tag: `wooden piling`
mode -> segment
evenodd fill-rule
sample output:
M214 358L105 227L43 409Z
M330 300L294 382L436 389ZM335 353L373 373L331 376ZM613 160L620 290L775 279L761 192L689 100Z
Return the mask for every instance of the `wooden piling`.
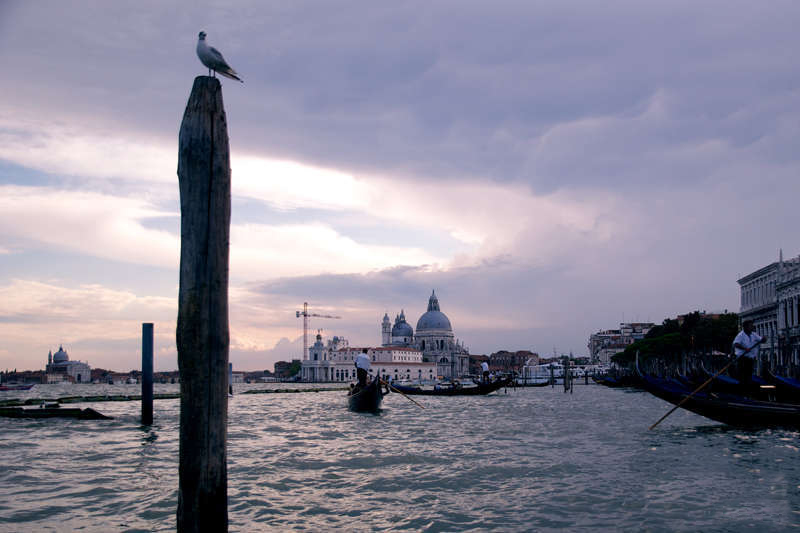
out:
M228 308L228 279L231 194L229 147L226 121L220 82L215 78L200 75L195 79L180 129L178 170L181 210L181 247L179 305L176 337L181 384L179 483L177 526L178 532L227 531L228 522L227 505L226 432L227 418L227 375L229 343Z
M142 425L152 425L153 419L153 350L154 346L153 341L153 323L142 323L142 410L141 421Z

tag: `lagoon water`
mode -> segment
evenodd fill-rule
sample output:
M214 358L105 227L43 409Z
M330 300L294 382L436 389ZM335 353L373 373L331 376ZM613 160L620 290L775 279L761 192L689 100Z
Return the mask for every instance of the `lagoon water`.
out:
M271 385L237 385L237 394L230 400L228 446L229 521L231 531L561 531L784 531L800 527L800 433L789 430L746 431L730 428L679 409L652 431L646 429L671 407L650 394L581 384L569 395L557 387L518 389L486 397L420 398L424 411L396 393L384 398L384 408L379 415L350 413L343 392L238 394L249 388L264 389ZM96 409L115 418L109 421L0 419L0 531L174 531L177 494L179 400L156 400L154 426L141 427L139 402L106 402L73 405ZM65 395L136 394L140 386L38 385L28 393L0 393L0 398L19 396L58 398ZM177 385L156 385L156 392L177 392Z

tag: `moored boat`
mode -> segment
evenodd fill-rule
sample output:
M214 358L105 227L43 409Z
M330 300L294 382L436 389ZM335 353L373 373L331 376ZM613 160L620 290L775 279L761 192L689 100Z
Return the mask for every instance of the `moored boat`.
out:
M88 420L111 419L111 418L93 409L89 408L82 409L78 408L64 408L56 407L34 408L10 407L2 407L0 410L0 417L13 418L72 418Z
M431 388L426 388L411 386L405 386L397 384L390 384L391 388L406 395L445 396L480 395L485 395L496 391L504 387L512 385L514 379L508 378L489 383L478 383L474 385L464 385L452 383L445 385L438 385Z
M777 395L780 400L790 403L800 403L800 381L787 377L768 372L768 380L777 388Z
M684 387L674 380L668 380L647 375L642 375L642 385L650 393L675 405L684 402L681 407L704 417L730 425L740 427L800 427L800 405L756 400L728 393L710 393L703 391L691 395L692 391Z
M641 372L636 355L635 369L641 380L640 385L650 393L666 401L707 418L733 426L740 427L800 427L800 405L758 400L734 394L722 392L715 392L705 389L696 392L696 388L689 389L680 380L655 377Z
M373 378L364 389L352 389L348 394L348 404L350 410L358 412L373 412L378 411L384 394L378 378Z
M29 390L36 384L32 384L20 385L11 384L9 385L0 385L0 391L24 391Z

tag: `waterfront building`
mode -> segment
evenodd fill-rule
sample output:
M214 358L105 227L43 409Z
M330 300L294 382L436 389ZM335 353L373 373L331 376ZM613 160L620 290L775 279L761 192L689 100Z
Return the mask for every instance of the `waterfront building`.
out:
M302 362L301 380L311 382L348 382L356 379L354 363L356 356L361 353L367 354L371 362L370 374L379 375L385 379L421 381L430 381L436 378L436 363L424 362L422 352L408 346L350 347L348 342L341 337L335 337L326 344L322 342L322 336L318 332L315 343L309 348L309 359Z
M525 365L536 365L539 361L539 354L524 350L512 352L503 350L490 354L488 363L490 371L504 373L513 372L520 373Z
M621 323L619 329L607 330L602 330L589 336L588 348L592 362L604 365L609 365L611 361L612 356L622 351L629 345L639 340L644 339L647 334L655 325L654 323L640 323Z
M365 353L371 358L373 373L399 380L418 380L423 381L461 376L469 373L469 353L467 347L455 337L448 317L441 311L437 297L433 291L429 299L427 311L418 319L416 331L407 321L404 310L397 314L392 325L387 312L381 321L381 347L350 347L346 339L336 336L324 344L320 333L308 352L308 359L302 361L301 380L306 381L351 381L355 376L353 362L357 353Z
M469 350L462 342L455 338L449 318L441 311L439 301L433 290L428 303L427 311L418 319L415 333L413 328L406 322L404 310L396 317L392 327L387 313L382 320L382 341L384 347L397 346L412 348L421 351L424 363L436 363L436 372L438 376L445 378L451 378L465 375L469 373Z
M747 275L738 280L740 287L740 321L753 320L755 332L767 339L760 349L761 363L767 363L772 368L783 368L791 367L794 375L800 363L800 256L784 261L781 249L778 260Z
M48 354L48 360L45 372L45 379L46 383L59 383L63 382L82 383L87 383L91 382L91 369L88 363L69 360L68 354L63 348L63 346L59 346L59 349L54 355L51 350Z

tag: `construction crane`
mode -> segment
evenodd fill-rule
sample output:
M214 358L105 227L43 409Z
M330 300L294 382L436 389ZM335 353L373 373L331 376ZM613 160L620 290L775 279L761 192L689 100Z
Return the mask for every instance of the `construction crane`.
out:
M303 311L296 311L296 316L298 319L301 315L303 318L303 355L302 360L306 360L308 357L308 341L307 337L308 329L308 317L340 319L342 317L338 316L327 315L312 313L308 313L308 303L304 301Z

